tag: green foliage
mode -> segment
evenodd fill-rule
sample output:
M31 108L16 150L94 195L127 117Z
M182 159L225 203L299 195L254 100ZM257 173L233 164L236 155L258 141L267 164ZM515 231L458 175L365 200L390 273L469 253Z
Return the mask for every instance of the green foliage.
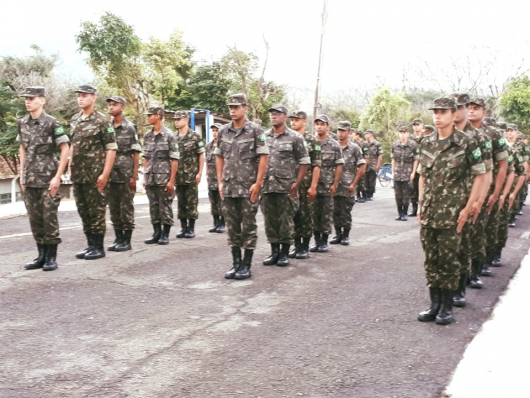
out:
M0 156L8 165L14 174L18 174L18 156L19 144L15 141L17 133L17 122L19 117L23 115L24 111L23 101L18 98L16 93L2 84L0 87Z
M356 128L359 126L360 120L361 115L359 111L355 109L338 108L336 109L330 109L328 116L330 117L334 124L336 124L341 121L347 121L351 122L352 128Z
M525 74L513 79L508 83L504 94L501 96L499 104L501 108L500 114L508 122L517 124L520 130L526 133L530 133L530 78Z

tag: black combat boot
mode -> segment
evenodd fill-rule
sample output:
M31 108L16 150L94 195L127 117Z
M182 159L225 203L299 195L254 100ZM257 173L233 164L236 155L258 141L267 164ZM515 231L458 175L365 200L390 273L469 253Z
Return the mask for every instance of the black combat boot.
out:
M491 262L491 266L496 267L501 267L502 265L501 257L502 249L498 249L496 250Z
M365 203L365 201L364 190L361 194L361 191L358 195L358 197L357 202L360 203Z
M310 237L303 237L300 245L300 249L297 253L296 255L296 259L307 259L309 256L308 252L309 250Z
M480 278L481 273L482 269L482 265L481 261L474 259L472 260L471 261L471 271L469 281L470 287L476 289L482 289L483 284Z
M44 272L45 271L51 271L56 270L58 266L56 261L57 253L57 244L48 244L46 250L46 257L45 262L42 268Z
M92 250L93 241L91 233L86 233L87 243L87 248L80 252L75 255L77 259L84 259L85 254Z
M349 238L350 229L348 229L344 228L343 230L340 244L343 245L350 245Z
M514 214L513 213L510 217L508 224L508 227L513 228L516 226L515 221L516 219Z
M431 301L431 306L427 310L420 312L418 316L418 320L422 322L427 322L434 321L440 309L441 305L441 288L429 288L430 299Z
M291 258L296 258L296 254L300 251L301 245L301 238L295 238L294 241L294 248L289 252L288 257Z
M417 216L418 204L417 202L413 202L412 205L412 212L407 215L411 217L415 217Z
M319 246L318 247L317 251L320 253L328 252L328 234L322 234Z
M401 213L402 215L401 220L404 221L408 221L407 215L407 211L408 205L402 205L402 213Z
M263 265L268 265L266 266L272 265L276 265L279 257L280 248L280 244L276 243L272 243L270 244L271 248L271 255L263 261Z
M146 244L154 244L158 243L159 240L161 235L161 224L159 223L157 224L153 224L153 228L154 232L152 236L148 239L143 242Z
M123 232L124 231L115 229L114 231L115 233L115 239L112 245L108 246L107 250L108 249L110 251L115 251L116 247L123 242Z
M181 226L181 230L176 236L176 238L184 238L187 231L188 226L187 225L187 219L180 219Z
M219 216L219 225L216 230L217 233L224 233L226 229L225 220L223 216Z
M341 243L342 235L342 228L340 227L335 227L336 236L328 243L333 244L339 244Z
M236 273L234 277L234 279L238 280L242 280L247 279L251 277L251 271L250 271L252 260L254 250L250 249L245 249L241 267L239 269Z
M105 257L104 244L104 234L92 234L92 238L93 242L92 250L85 254L84 259L87 260L93 260Z
M321 237L321 233L319 232L314 232L314 236L315 244L308 250L311 252L318 252L318 247L320 244Z
M237 247L232 247L231 249L233 260L233 266L225 275L225 279L234 279L235 275L241 266L241 248Z
M123 238L120 244L119 244L115 247L115 251L118 252L122 252L127 251L132 249L131 242L132 232L134 231L130 230L126 230L124 231L123 232Z
M454 290L441 289L441 306L440 310L436 316L435 322L436 324L445 325L449 324L453 322L453 313L452 309L453 305L453 299L455 292Z
M213 227L207 232L213 233L217 232L217 229L219 225L219 216L215 215L213 215Z
M195 236L194 230L195 224L196 219L189 219L188 222L188 227L186 232L184 236L186 238L194 238Z
M395 217L395 221L402 221L402 207L401 205L397 205L398 215L399 216Z
M168 245L169 243L169 237L171 226L172 225L166 225L166 224L162 226L162 231L160 237L160 238L158 241L158 245Z
M465 307L466 305L465 293L467 278L468 280L468 275L467 273L465 274L461 274L459 278L459 284L458 288L455 293L453 299L453 305L456 307Z
M284 267L289 265L289 255L288 257L289 252L290 244L282 243L280 253L278 259L276 263L277 266Z
M24 268L27 270L30 270L42 268L45 263L46 259L46 254L47 246L43 244L37 244L38 252L38 256L32 262L25 264Z
M492 276L492 272L490 268L493 255L492 252L488 251L482 265L481 275L489 277Z

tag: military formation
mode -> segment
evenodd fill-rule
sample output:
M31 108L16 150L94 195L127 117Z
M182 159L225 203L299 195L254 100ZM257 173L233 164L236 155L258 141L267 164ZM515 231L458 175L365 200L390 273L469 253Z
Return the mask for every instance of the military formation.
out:
M145 132L142 147L136 126L125 118L126 99L117 95L107 98L109 117L95 108L97 89L91 85L82 85L76 90L79 111L70 122L70 132L55 119L45 113L46 92L44 87L28 87L23 94L29 115L19 120L17 140L20 144L21 182L38 256L24 268L50 271L57 268L57 247L60 242L57 212L61 197L59 191L62 176L68 170L88 246L75 255L77 259L92 260L104 257L105 213L108 204L115 237L108 251L123 252L132 250L131 239L135 226L134 201L141 160L153 234L143 242L150 245L168 245L174 220L173 203L176 196L180 229L177 238L194 238L198 209L198 187L206 164L206 175L213 225L209 233L226 233L233 264L223 277L237 280L250 279L254 252L257 246L256 214L260 207L271 254L261 261L263 265L286 267L292 259L305 260L313 253L327 253L331 244L349 245L353 205L374 200L377 176L382 166L383 150L374 130L356 131L348 120L336 124L336 135L332 135L332 120L326 115L317 115L314 120L314 135L307 131L308 115L303 111L290 112L281 104L270 106L269 112L271 128L265 131L247 118L248 104L245 94L231 94L227 102L231 123L211 125L212 140L205 145L202 136L189 127L189 113L185 111L168 111L161 107L150 107L145 115L150 130ZM425 254L425 272L432 305L418 315L418 320L447 324L453 322L452 307L466 307L466 287L482 289L483 277L492 276L491 267L502 266L501 254L507 239L509 227L513 227L527 195L528 160L530 153L527 139L521 136L516 125L497 121L489 116L485 100L462 93L433 100L433 127L416 118L411 122L413 135L407 125L397 130L398 140L391 145L391 164L398 221L407 221L408 217L417 217L420 225L420 238ZM164 125L167 115L174 121L175 133Z

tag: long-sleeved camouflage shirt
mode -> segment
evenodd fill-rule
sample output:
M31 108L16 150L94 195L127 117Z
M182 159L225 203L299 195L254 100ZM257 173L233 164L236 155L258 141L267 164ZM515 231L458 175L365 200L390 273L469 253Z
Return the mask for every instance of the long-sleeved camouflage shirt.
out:
M171 159L179 160L179 147L174 133L164 126L158 134L154 134L153 129L144 135L144 146L143 157L148 159L147 167L144 171L145 184L148 186L164 186L169 182L171 175Z
M117 127L115 127L116 139L118 148L117 150L116 157L110 177L110 180L115 183L129 183L133 175L134 167L134 162L132 156L134 152L141 152L141 147L138 142L138 137L136 127L124 117L123 118L122 123Z
M317 140L317 145L321 146L322 158L322 164L320 176L317 187L317 194L322 195L330 195L329 191L334 181L336 168L339 165L343 165L344 161L339 143L330 137L329 136L323 141Z
M372 142L366 142L366 149L365 154L367 157L367 171L371 170L375 171L377 167L379 157L383 154L382 146L376 139Z
M366 163L360 147L356 144L352 142L348 142L346 146L341 148L344 161L343 167L336 193L339 196L350 196L349 188L356 176L358 167Z
M189 128L187 133L183 135L179 135L178 132L175 132L180 153L179 168L176 179L176 185L196 184L196 177L199 172L199 155L205 152L204 143L200 135Z
M207 175L206 173L207 178L208 188L210 190L218 190L218 186L216 170L216 156L214 152L217 147L213 140L205 146L205 153L207 169Z
M395 161L392 177L394 181L410 181L410 177L413 171L414 161L419 159L419 150L416 141L408 140L406 144L402 144L399 140L392 144L391 158Z

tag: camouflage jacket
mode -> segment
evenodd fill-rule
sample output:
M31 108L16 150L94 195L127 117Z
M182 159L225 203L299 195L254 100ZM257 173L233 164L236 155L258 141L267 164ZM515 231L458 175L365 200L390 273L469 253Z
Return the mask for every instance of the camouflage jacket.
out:
M391 157L395 161L393 171L392 177L394 181L409 182L413 171L414 161L419 159L419 150L415 141L409 139L406 144L402 144L399 140L393 143Z
M205 152L204 143L200 135L193 130L189 129L185 135L179 135L177 131L175 134L180 152L179 169L176 178L176 185L196 184L196 177L199 172L199 155Z
M518 145L517 141L512 147L508 141L506 146L509 153L508 159L509 165L511 162L513 166L513 170L516 176L520 176L527 175L527 171L525 166L524 151L524 147L519 145ZM515 179L513 184L516 185L518 179Z
M214 152L217 147L213 140L205 146L205 153L207 170L206 174L207 176L208 190L218 190L218 184L216 170L216 156Z
M316 139L314 135L306 132L304 138L306 143L307 149L310 159L310 165L307 169L307 172L304 177L300 186L299 191L306 191L310 188L312 180L313 173L313 169L316 167L320 168L322 164L321 148Z
M258 168L259 156L268 154L268 148L265 144L265 136L261 126L247 120L241 129L234 129L233 123L223 125L220 129L218 135L218 140L219 146L215 149L214 154L224 159L224 167L222 171L223 189L223 195L226 197L250 197L249 189L256 181Z
M321 147L322 157L322 164L320 176L317 187L317 194L324 195L330 195L329 191L334 181L336 168L339 165L343 165L344 161L339 143L330 137L329 136L323 141L317 140L317 144Z
M353 142L349 141L345 147L341 147L342 155L344 160L344 164L336 193L339 196L350 196L349 187L353 182L357 173L358 167L366 163L361 150L359 146Z
M282 133L276 135L271 129L265 132L265 142L269 150L269 155L267 168L263 182L262 193L289 193L292 185L297 180L297 175L298 165L310 165L310 160L305 141L301 135L286 127Z
M144 171L144 178L146 186L164 186L169 182L171 170L171 159L179 160L179 147L174 133L164 126L158 134L154 134L152 129L144 135L144 144L143 157L148 159L147 167Z
M456 228L459 213L465 207L470 193L468 183L468 179L470 175L484 174L486 172L479 147L468 135L455 128L452 136L440 141L436 132L426 137L422 142L420 153L420 164L419 171L424 179L423 199L421 205L421 223L422 227L442 229Z
M129 183L133 175L134 167L134 162L132 156L134 152L141 152L141 148L138 142L138 137L136 127L124 117L121 124L115 128L116 139L117 147L118 147L114 164L110 177L111 181L117 183Z
M501 132L493 127L487 126L484 123L481 128L477 129L481 132L490 140L491 144L492 158L493 164L491 190L494 187L499 168L498 162L504 160L508 159L508 153L506 147L506 141Z
M367 157L367 170L371 170L375 171L377 167L379 156L383 154L382 145L375 139L372 143L366 142L366 149L365 154Z
M71 124L72 160L71 161L71 179L73 183L85 184L86 183L95 183L103 171L105 160L107 150L117 150L115 131L109 119L101 112L94 110L94 112L86 118L82 118L82 111L73 117Z
M424 133L421 137L416 137L413 132L413 134L410 135L409 140L410 140L416 143L417 147L419 148L423 140L426 136Z
M529 161L530 149L524 142L523 140L519 139L518 139L515 144L515 145L518 149L520 153L523 157L524 161L528 162Z
M24 163L24 168L22 172L21 182L28 187L48 187L50 182L57 173L58 162L54 155L57 149L61 144L70 142L66 132L57 119L48 115L43 111L40 117L34 120L28 115L19 120L16 141L22 145L26 152Z

